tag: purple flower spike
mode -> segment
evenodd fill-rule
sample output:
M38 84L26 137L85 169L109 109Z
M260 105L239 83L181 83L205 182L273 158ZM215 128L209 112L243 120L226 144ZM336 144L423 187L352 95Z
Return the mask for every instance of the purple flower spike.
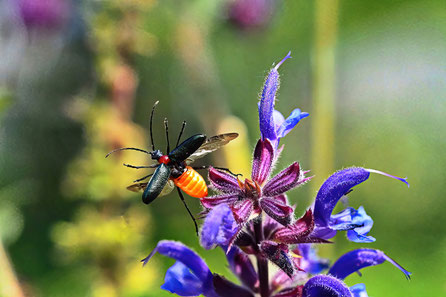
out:
M334 277L325 275L318 275L313 277L304 285L302 297L353 297L348 287L340 280Z
M286 120L281 113L274 109L275 103L275 97L280 84L278 69L291 55L290 52L273 68L272 68L265 80L264 86L262 92L259 107L259 120L262 139L269 139L273 144L275 148L277 148L280 138L283 137L291 131L297 124L301 120L310 114L303 112L296 108Z
M201 245L206 249L210 249L216 247L217 245L222 246L227 246L233 236L237 233L238 229L231 210L228 205L224 204L220 204L212 209L208 214L205 219L201 232L201 236L200 241Z
M368 297L368 295L366 291L366 288L364 284L360 283L361 284L352 285L354 286L350 287L350 291L352 292L353 296L354 297Z
M349 252L340 257L333 265L330 269L328 273L333 276L341 279L345 279L349 275L354 272L358 271L364 267L373 266L381 264L387 260L404 273L407 279L411 279L410 278L411 273L406 270L393 260L386 255L382 251L373 249L358 249Z
M162 288L176 294L183 296L197 296L202 294L207 297L218 297L213 288L213 275L204 261L193 251L182 243L173 241L164 240L159 242L155 248L147 257L142 260L144 266L146 265L153 255L158 252L163 255L175 259L182 264L174 264L169 270Z

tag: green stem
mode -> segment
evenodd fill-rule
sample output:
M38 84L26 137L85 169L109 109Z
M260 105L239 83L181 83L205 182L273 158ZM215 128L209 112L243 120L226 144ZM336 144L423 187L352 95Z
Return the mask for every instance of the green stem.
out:
M335 98L335 50L337 34L338 16L338 9L339 5L338 0L317 0L315 3L315 26L314 30L313 67L313 102L312 115L313 119L312 124L312 170L316 175L315 179L312 184L315 193L322 183L334 170L334 154Z

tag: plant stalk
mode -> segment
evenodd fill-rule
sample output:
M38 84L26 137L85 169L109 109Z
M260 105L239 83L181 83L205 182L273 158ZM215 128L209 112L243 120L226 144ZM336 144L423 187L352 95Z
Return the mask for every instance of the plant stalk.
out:
M260 297L269 297L270 295L269 284L269 280L268 263L267 259L258 253L256 255L258 271L260 290ZM257 247L263 239L263 232L262 217L260 213L258 220L257 218L254 222L254 230Z

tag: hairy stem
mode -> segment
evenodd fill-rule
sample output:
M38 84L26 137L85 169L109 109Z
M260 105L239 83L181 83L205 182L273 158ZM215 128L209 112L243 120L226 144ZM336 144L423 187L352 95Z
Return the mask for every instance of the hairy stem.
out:
M268 264L267 259L258 253L256 255L258 271L260 288L260 293L261 297L270 297L269 287ZM254 230L256 242L257 247L263 239L263 231L262 218L260 213L258 220L257 218L254 222Z

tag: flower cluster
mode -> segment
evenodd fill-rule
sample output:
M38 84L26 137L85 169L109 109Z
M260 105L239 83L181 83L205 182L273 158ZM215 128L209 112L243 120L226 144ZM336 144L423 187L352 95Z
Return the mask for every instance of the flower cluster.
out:
M242 180L228 173L213 168L209 169L209 179L216 194L201 199L205 217L201 232L200 243L205 249L221 248L225 254L231 271L238 277L240 284L236 284L217 274L212 273L204 261L193 251L180 242L162 240L144 261L145 265L156 252L172 258L177 261L167 272L162 288L181 296L213 296L227 297L239 296L284 297L367 296L364 284L347 287L343 281L347 276L363 268L389 262L400 269L408 279L411 274L380 250L359 248L343 255L333 264L329 266L329 260L318 258L314 245L329 243L338 231L346 231L348 240L364 243L376 241L373 237L368 235L374 222L361 205L357 210L349 207L336 214L332 213L338 201L349 193L353 187L367 180L371 173L378 173L400 180L408 185L406 180L375 170L356 167L346 168L335 173L324 182L317 194L313 205L297 220L294 215L294 209L288 202L286 193L311 179L305 176L309 171L303 171L299 163L295 162L271 178L271 172L283 148L279 146L280 139L293 129L301 119L309 115L296 108L286 120L274 107L275 98L279 85L278 67L291 56L289 54L272 69L266 79L258 108L261 134L254 151L251 179ZM273 275L269 276L269 262L280 269Z

